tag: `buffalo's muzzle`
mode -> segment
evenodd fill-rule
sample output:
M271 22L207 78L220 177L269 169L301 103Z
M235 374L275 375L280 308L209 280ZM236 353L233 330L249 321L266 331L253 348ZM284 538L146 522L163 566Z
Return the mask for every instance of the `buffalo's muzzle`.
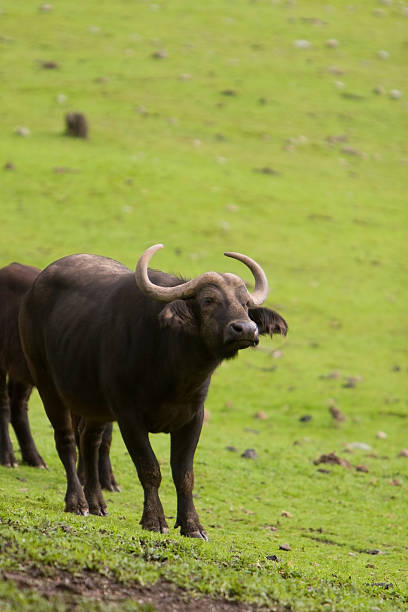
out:
M238 348L244 348L257 345L259 341L257 325L253 321L247 320L237 320L228 324L227 329L226 327L224 338L226 343L231 344L236 344Z

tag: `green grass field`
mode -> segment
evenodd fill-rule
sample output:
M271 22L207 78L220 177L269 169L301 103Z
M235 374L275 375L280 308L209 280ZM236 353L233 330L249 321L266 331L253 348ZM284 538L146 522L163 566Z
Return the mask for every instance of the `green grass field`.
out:
M153 259L156 267L191 277L207 270L232 271L251 281L243 265L222 256L227 249L243 252L258 260L267 273L272 288L267 304L280 312L290 324L287 339L263 340L259 349L242 351L237 360L223 364L214 377L206 406L211 416L203 430L195 461L197 508L211 542L188 541L172 529L166 537L141 531L142 490L117 429L111 459L123 492L107 495L109 516L83 518L63 513L65 477L55 450L52 432L36 392L31 400L30 416L37 445L50 470L0 468L0 609L4 610L154 610L124 596L115 601L102 589L98 598L57 592L47 596L30 584L23 589L7 575L37 571L51 577L59 571L110 579L124 585L174 584L187 590L187 600L203 595L281 610L406 610L408 606L408 458L399 455L408 445L407 326L408 2L364 0L353 5L343 1L215 0L195 4L184 0L54 2L50 11L40 10L40 2L4 0L0 6L0 177L0 266L16 261L42 267L68 253L89 252L113 257L133 268L144 248L161 241L166 247ZM168 436L151 436L163 470L161 497L170 524L175 515L176 497L170 474ZM91 125L89 141L64 137L65 112L82 111ZM333 452L351 462L353 468L313 463L321 454ZM335 421L328 408L335 404L347 419ZM256 461L240 457L248 447L257 450ZM352 449L355 442L369 445L370 450ZM54 70L42 66L49 61L58 63ZM27 137L15 132L28 127ZM267 419L254 418L260 410Z

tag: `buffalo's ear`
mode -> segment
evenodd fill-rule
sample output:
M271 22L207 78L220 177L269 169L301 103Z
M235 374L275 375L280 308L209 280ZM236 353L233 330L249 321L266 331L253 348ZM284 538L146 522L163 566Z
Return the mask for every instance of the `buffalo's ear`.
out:
M159 314L159 322L162 327L171 327L174 329L183 329L184 331L192 333L197 330L197 327L193 312L185 300L175 300L166 305Z
M288 326L285 320L275 311L265 308L250 308L248 312L250 318L257 324L259 333L260 335L268 334L272 337L274 333L277 333L286 336L288 330Z

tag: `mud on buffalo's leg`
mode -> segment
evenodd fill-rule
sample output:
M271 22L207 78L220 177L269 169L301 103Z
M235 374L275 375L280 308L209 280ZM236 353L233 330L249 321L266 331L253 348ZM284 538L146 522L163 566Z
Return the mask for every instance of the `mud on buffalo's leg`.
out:
M180 531L181 535L209 540L201 524L193 502L192 494L194 483L193 461L195 451L199 438L202 426L204 409L203 411L203 406L193 419L176 432L171 433L171 465L173 478L177 493L177 519L174 527L180 527Z
M9 434L10 409L6 377L6 372L0 369L0 465L8 467L17 467L17 462L14 454L13 449Z
M99 477L99 449L105 424L86 420L80 434L80 449L83 463L85 470L85 482L84 491L88 504L90 513L101 516L107 515L107 511L106 504L103 497Z
M138 472L139 479L144 489L144 507L142 517L140 523L144 529L157 532L167 533L168 529L158 491L161 481L161 476L159 464L155 456L151 446L146 428L134 414L131 413L124 417L120 416L118 420L119 425L122 435L124 441Z
M32 386L25 383L17 382L9 378L8 386L10 402L10 419L20 446L22 457L22 461L30 466L42 468L47 468L46 464L40 455L35 445L31 432L28 417L28 401L32 391Z
M112 433L113 427L112 423L107 423L103 431L101 443L99 450L99 478L102 489L119 492L120 488L114 476L110 459L110 450L112 439Z
M67 481L67 489L65 499L65 511L87 516L89 512L88 504L78 477L76 467L76 451L75 436L72 424L71 413L63 404L56 390L48 383L43 386L38 382L38 389L41 397L48 417L54 429L54 435L57 451L65 469Z

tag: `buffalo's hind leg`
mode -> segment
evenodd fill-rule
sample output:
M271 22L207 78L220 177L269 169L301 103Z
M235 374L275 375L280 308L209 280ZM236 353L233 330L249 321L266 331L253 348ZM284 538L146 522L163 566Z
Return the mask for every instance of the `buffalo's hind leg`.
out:
M200 436L203 419L203 408L200 410L191 421L175 432L171 432L171 465L173 478L177 493L177 519L174 527L180 527L180 531L181 535L209 540L201 524L193 502L192 494L194 483L193 460L196 447Z
M89 512L88 504L78 477L76 467L76 452L75 435L72 424L71 413L63 404L56 390L47 384L43 386L38 382L38 389L41 397L48 417L54 429L54 435L57 451L65 469L67 481L67 489L65 499L65 511L87 516Z
M158 491L161 481L161 476L159 464L155 456L149 440L148 433L145 427L135 415L133 408L126 417L122 416L118 418L118 422L122 435L124 441L138 472L139 479L144 489L144 505L142 517L140 523L144 529L157 532L167 533L168 529Z
M106 504L103 497L99 477L99 451L105 424L86 420L80 434L80 451L84 467L85 475L85 482L84 491L88 504L90 513L101 516L107 515L107 511Z
M112 423L107 423L102 434L102 438L99 450L99 478L102 489L105 489L114 492L119 492L120 488L114 476L110 459L110 450L112 439L112 435L113 427Z
M10 419L20 446L22 457L22 462L34 467L47 468L46 464L40 455L35 445L31 432L28 417L28 400L32 390L32 386L24 383L9 379L8 385L10 402Z
M17 467L17 462L15 457L11 440L9 434L10 413L10 409L6 376L6 372L0 369L0 465L8 467Z

